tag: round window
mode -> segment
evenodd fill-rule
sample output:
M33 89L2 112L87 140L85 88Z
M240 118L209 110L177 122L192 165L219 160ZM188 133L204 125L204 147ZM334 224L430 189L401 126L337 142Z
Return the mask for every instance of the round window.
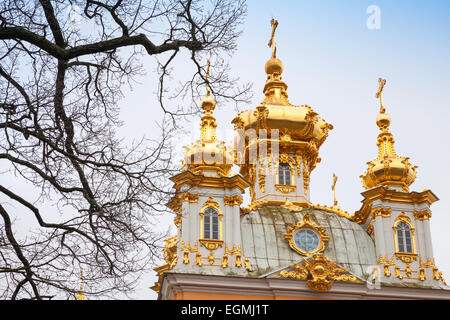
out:
M313 230L308 228L301 228L294 233L293 239L296 246L302 251L308 253L314 252L319 246L320 242L320 238L318 234Z

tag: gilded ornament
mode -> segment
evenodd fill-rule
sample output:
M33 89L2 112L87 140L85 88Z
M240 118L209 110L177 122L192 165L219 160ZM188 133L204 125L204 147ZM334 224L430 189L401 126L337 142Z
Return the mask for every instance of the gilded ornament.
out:
M202 258L200 253L198 251L196 254L196 265L200 266L201 268L203 265Z
M341 217L344 217L352 221L353 221L353 216L348 213L349 212L342 210L343 209L338 206L337 207L335 206L329 207L325 205L313 205L312 207L313 209L322 210L328 212L333 213Z
M275 186L276 190L281 191L279 192L285 193L285 194L294 192L296 189L295 185L282 185L276 184Z
M244 265L247 271L251 272L253 271L249 263L249 259L248 258L244 258Z
M265 193L265 176L266 178L265 172L265 168L262 166L261 166L258 171L259 186L262 193Z
M377 207L373 209L372 208L372 213L370 217L373 220L375 220L377 216L386 217L390 217L390 212L391 214L392 210L391 208L387 208Z
M414 218L417 220L426 220L430 218L431 218L431 211L429 209L425 209L425 210L418 211L414 211Z
M284 204L280 206L290 211L295 212L300 212L304 209L302 207L295 205L287 198Z
M242 197L238 195L233 195L235 196L224 196L224 204L228 206L241 205L243 201Z
M384 266L384 274L386 277L390 277L391 273L389 269L389 266L395 265L395 260L393 256L389 261L386 255L383 259L383 256L381 255L379 255L378 264L383 264Z
M221 266L223 267L221 268L225 268L228 267L228 255L225 254L223 257Z
M289 270L283 270L277 275L271 277L284 278L288 278L304 280L311 279L307 281L307 285L311 290L324 292L330 290L334 281L342 281L358 283L363 283L363 281L358 279L353 275L349 273L346 269L338 267L336 261L330 261L324 254L315 254L308 259L304 257L302 262L289 267Z
M165 247L163 250L163 255L166 262L170 264L171 263L172 263L175 258L177 250L177 235L174 236L169 238L165 240Z

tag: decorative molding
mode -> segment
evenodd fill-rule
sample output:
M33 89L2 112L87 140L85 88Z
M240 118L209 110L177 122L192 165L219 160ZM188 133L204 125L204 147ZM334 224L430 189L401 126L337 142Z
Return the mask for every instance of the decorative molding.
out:
M280 206L282 207L289 210L289 211L296 212L301 212L303 209L304 208L293 204L287 197L286 200L284 204Z
M218 248L223 246L223 240L209 239L199 239L200 245L211 251L213 251L217 249Z
M294 185L282 185L276 184L275 186L276 190L280 191L281 192L287 194L285 193L290 193L295 191L296 190L296 186Z
M322 210L328 212L337 214L339 216L344 217L352 221L353 221L353 216L351 215L346 211L342 210L342 208L338 206L335 206L329 207L326 205L321 205L317 204L312 206L313 209Z
M414 213L414 218L417 220L426 220L430 218L431 218L432 215L430 210L428 209L423 210L419 211L415 210Z
M381 186L375 188L367 190L361 193L364 197L363 204L360 210L356 211L354 215L354 221L360 224L364 223L371 213L372 205L375 200L380 200L384 202L389 202L409 204L413 204L417 205L425 203L430 205L439 199L429 190L425 190L419 193L417 192L404 192L391 189Z
M281 206L286 204L286 200L274 200L264 199L262 200L258 200L254 201L247 206L248 207L241 207L241 213L243 214L247 214L251 212L259 209L265 206L269 206L273 205L277 206ZM297 206L300 206L306 208L312 207L309 203L301 201L293 201L292 203Z
M363 281L358 279L347 270L343 268L338 267L336 261L330 261L324 254L315 254L309 259L303 258L303 263L296 264L290 267L289 270L283 270L277 275L271 276L274 278L290 278L303 280L307 281L307 285L311 290L325 292L330 290L334 281L347 281L355 283L363 283ZM306 280L310 277L313 279L308 280Z
M392 209L391 208L375 207L377 208L373 208L371 212L370 219L375 220L377 216L386 217L390 217L390 215L392 211Z
M242 197L238 195L233 195L235 196L224 196L224 204L228 206L241 205L243 201Z

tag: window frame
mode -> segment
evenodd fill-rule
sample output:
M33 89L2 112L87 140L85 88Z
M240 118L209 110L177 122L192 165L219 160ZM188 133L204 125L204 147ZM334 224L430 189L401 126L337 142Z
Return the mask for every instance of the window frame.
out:
M395 248L395 256L402 261L406 263L410 263L414 260L417 260L417 250L416 244L415 229L412 223L411 218L407 216L405 212L403 212L395 219L393 227L393 232ZM411 252L405 251L400 251L400 240L398 235L399 227L398 227L402 222L409 226L410 242L412 250ZM403 244L406 244L406 236L403 242ZM403 237L406 233L402 233ZM403 248L407 250L407 247Z
M220 208L219 204L210 197L203 205L199 213L200 217L200 240L211 241L222 241L223 239L223 214ZM218 220L218 238L216 239L209 237L211 238L206 238L205 235L205 211L209 209L213 209L217 212ZM213 231L211 221L210 222L210 232L212 232Z

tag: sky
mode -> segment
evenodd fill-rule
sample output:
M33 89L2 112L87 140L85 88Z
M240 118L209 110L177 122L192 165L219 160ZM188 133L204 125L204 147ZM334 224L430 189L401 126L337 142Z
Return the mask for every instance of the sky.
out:
M386 108L392 119L390 130L396 140L395 149L398 155L410 157L410 163L418 166L417 177L409 190L420 192L427 187L441 199L432 205L431 231L436 265L450 281L450 187L450 135L449 131L450 103L450 2L440 1L248 1L248 11L235 54L230 59L233 74L240 77L242 83L252 83L254 92L252 103L238 110L255 108L263 98L262 90L265 82L264 64L270 57L271 51L267 46L271 31L270 19L275 18L279 23L276 33L277 56L284 64L283 80L287 83L290 102L295 105L308 104L334 127L320 151L321 161L311 175L311 200L314 204L333 205L333 195L331 188L333 172L338 176L337 195L340 207L352 214L361 207L363 189L360 177L367 168L366 162L375 159L378 151L376 141L379 130L375 123L379 110L379 101L375 98L379 77L386 79L383 97ZM153 76L149 75L148 81L143 81L124 102L127 106L125 130L132 127L136 135L141 128L143 134L152 133L151 121L143 115L148 113L151 100L142 96L157 91ZM214 114L218 120L218 137L229 142L232 120L238 112L233 104L217 105ZM198 138L198 118L184 124L184 128L193 134L182 139L184 144ZM153 283L152 279L139 297L152 299L157 296L145 291ZM374 11L368 10L376 5L380 20L373 20Z
M310 191L312 204L333 205L332 178L334 172L338 177L336 189L339 205L351 214L361 207L363 189L360 177L367 168L366 162L377 157L376 141L379 130L375 123L379 110L379 101L375 98L379 76L387 80L383 94L385 107L392 120L390 130L396 140L395 149L398 155L410 157L410 163L418 166L416 180L410 187L411 191L431 190L440 200L432 205L431 231L436 264L450 285L450 190L449 186L450 176L450 1L371 1L355 0L325 1L321 0L263 1L249 0L247 13L234 55L229 59L233 75L240 78L239 83L253 83L254 95L251 104L240 106L239 110L255 108L262 101L265 78L264 65L272 53L267 44L271 33L270 19L275 18L279 23L276 33L277 56L284 64L283 80L287 83L290 102L295 105L308 104L334 128L320 150L322 160L311 174ZM119 131L120 135L130 140L160 135L156 123L163 117L156 98L157 82L155 57L144 57L142 61L147 73L130 89L124 88L125 96L120 103L121 112L120 117L124 124ZM218 123L218 137L230 143L233 126L231 122L238 111L233 103L217 105L214 114ZM132 297L136 299L156 299L156 295L150 288L156 279L156 272L143 277L137 291ZM191 118L180 124L189 134L180 137L178 148L198 138L199 118ZM178 74L189 72L181 56L176 63ZM167 228L174 219L170 217L160 217L161 229ZM379 19L374 24L373 11L366 10L374 6L379 10Z

